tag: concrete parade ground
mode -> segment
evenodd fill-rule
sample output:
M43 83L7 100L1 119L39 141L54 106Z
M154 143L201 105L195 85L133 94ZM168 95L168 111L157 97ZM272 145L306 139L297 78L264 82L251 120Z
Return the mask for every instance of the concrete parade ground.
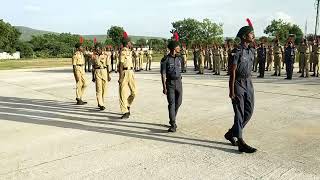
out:
M112 80L109 84L106 111L98 111L95 93L95 85L91 81L91 73L86 73L89 84L84 99L89 103L84 106L75 106L75 83L71 67L49 68L43 69L5 70L0 72L0 180L19 179L122 179L126 180L133 179L139 180L146 179L188 179L192 180L213 179L320 179L320 78L300 78L295 69L293 81L284 80L286 71L282 70L282 77L274 77L267 71L264 79L257 79L255 72L253 78L256 99L254 115L244 131L244 137L247 143L259 149L256 154L240 154L236 147L230 146L223 136L233 123L233 111L231 102L228 97L228 75L216 76L207 70L205 75L198 75L189 67L188 72L183 75L183 102L177 118L178 132L171 134L167 133L168 120L167 101L163 94L159 69L159 63L155 63L151 72L144 71L136 73L138 93L133 105L130 119L121 120L118 93L118 74L112 73Z

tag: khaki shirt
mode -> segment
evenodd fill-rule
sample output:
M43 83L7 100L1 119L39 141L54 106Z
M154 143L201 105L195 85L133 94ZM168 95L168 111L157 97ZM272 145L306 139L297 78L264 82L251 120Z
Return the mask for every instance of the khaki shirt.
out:
M75 52L75 53L72 58L72 65L84 65L85 63L85 61L83 53L79 51Z
M147 53L148 58L152 58L152 54L153 54L152 50L148 50Z
M143 58L144 54L144 51L141 50L139 53L140 58Z
M133 52L129 50L131 49L125 48L123 48L121 52L120 59L120 63L122 63L124 68L128 68L129 69L133 68L132 53Z
M283 52L283 47L281 46L276 46L278 45L274 46L273 51L274 49L274 54L278 54L282 55L284 51Z
M299 47L299 51L298 49L299 53L303 53L308 54L310 53L310 49L309 45L300 45Z
M99 78L102 79L107 80L108 74L108 70L106 69L107 65L107 56L104 54L99 55L101 56L97 55L93 55L92 58L93 66L95 69L94 74L95 72L95 78Z

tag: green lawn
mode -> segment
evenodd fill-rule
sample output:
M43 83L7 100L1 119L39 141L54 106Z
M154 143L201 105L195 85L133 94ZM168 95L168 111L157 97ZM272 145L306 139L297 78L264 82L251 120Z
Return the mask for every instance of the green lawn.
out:
M47 68L56 67L71 66L71 58L51 58L49 59L31 59L11 60L0 60L0 70L23 69L38 68ZM154 54L153 59L154 62L160 62L163 56L162 54ZM146 57L144 60L146 61Z
M0 60L0 70L21 69L34 68L44 68L55 67L70 66L71 64L71 58L51 58L49 59L30 59L12 60Z

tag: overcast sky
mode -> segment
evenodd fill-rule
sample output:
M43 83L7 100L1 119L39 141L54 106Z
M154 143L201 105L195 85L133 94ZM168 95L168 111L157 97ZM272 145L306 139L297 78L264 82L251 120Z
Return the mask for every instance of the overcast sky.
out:
M25 26L37 29L59 32L68 32L80 34L106 34L107 29L113 25L123 26L129 35L139 35L169 37L169 31L172 29L171 22L188 18L194 18L200 20L208 18L215 22L224 24L224 36L235 36L238 30L241 26L246 25L246 17L251 18L255 28L255 32L257 36L263 35L263 30L270 22L274 18L281 18L287 21L298 24L304 31L306 22L308 20L308 33L314 32L316 10L314 0L219 0L135 0L91 0L87 1L75 0L0 0L0 19L15 25Z

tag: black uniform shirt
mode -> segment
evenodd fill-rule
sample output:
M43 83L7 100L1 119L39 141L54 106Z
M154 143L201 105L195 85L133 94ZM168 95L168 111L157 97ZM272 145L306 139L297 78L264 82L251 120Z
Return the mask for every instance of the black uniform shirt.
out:
M168 55L162 59L161 64L160 73L163 74L161 75L166 74L167 79L172 80L182 79L181 78L181 66L182 58L183 57L179 56L174 57L170 54Z

